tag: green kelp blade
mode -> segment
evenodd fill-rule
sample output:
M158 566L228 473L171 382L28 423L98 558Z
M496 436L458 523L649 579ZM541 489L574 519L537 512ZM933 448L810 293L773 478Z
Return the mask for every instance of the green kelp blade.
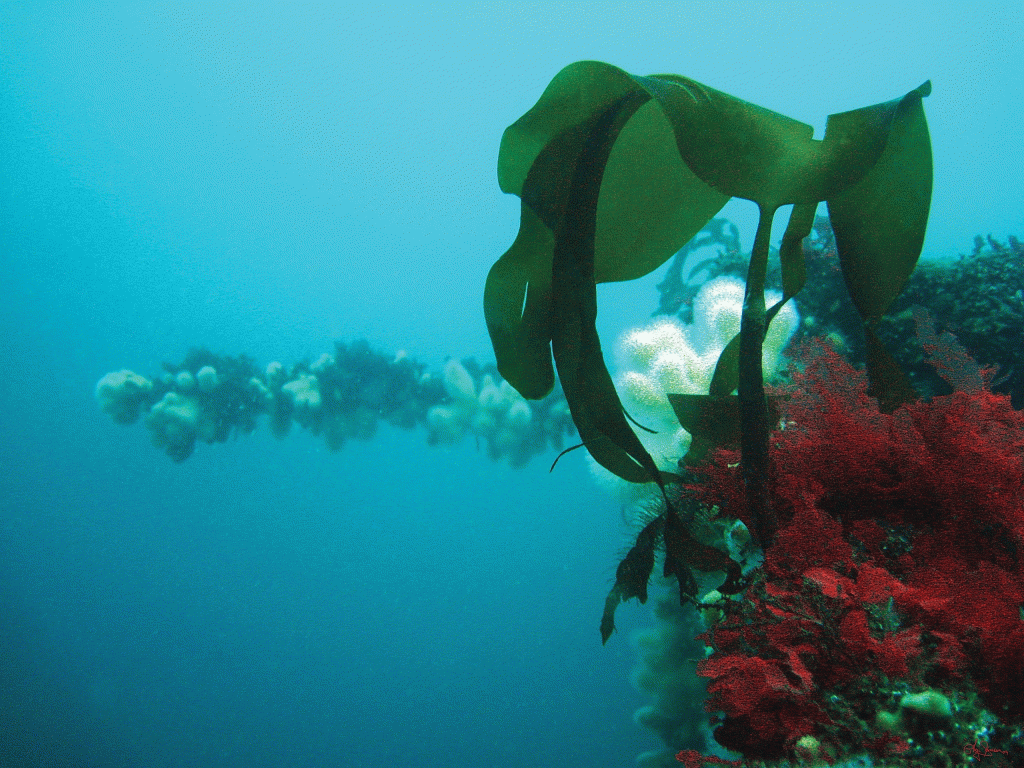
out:
M597 304L594 243L596 235L598 203L606 162L620 130L647 96L634 90L588 121L576 167L568 185L565 212L555 232L555 244L552 261L552 301L551 318L552 350L563 391L581 438L596 461L620 477L632 482L663 481L655 463L627 422L622 406L604 362L596 327Z
M818 203L794 205L780 247L779 252L782 277L783 298L768 311L769 324L787 300L798 294L805 284L807 274L802 242L811 233Z
M700 395L669 393L667 397L681 426L691 435L691 443L684 460L688 466L694 466L704 460L710 453L719 448L734 448L739 446L741 435L741 419L739 399L736 395ZM769 422L773 427L778 424L781 417L781 406L778 396L766 396Z
M813 139L813 127L716 90L691 79L676 75L660 75L638 79L659 103L676 136L679 153L687 167L706 184L724 194L752 200L764 210L774 210L786 204L809 205L836 197L849 187L860 182L877 163L888 143L892 115L900 102L892 102L830 116L823 140ZM920 88L903 99L926 94Z
M650 273L683 247L726 203L729 197L711 189L688 169L677 152L674 132L657 103L649 103L650 95L642 86L649 78L635 77L614 66L586 60L569 65L556 75L535 105L504 132L499 153L498 177L502 191L520 196L553 231L564 212L565 185L578 158L581 126L628 93L635 93L642 102L617 137L604 166L595 249L595 276L598 282L630 280Z
M653 270L679 249L734 195L753 200L765 211L787 204L810 206L827 199L842 257L842 242L880 244L888 235L856 230L859 223L843 220L874 215L879 228L910 216L909 232L922 231L930 185L930 151L918 151L928 141L920 104L924 86L898 101L831 116L823 140L816 141L809 126L676 75L636 77L601 62L580 62L566 67L553 79L536 105L504 132L497 173L503 190L521 196L524 210L519 238L492 269L485 294L485 311L500 371L526 397L540 397L553 386L549 343L561 376L574 379L563 386L581 437L600 463L632 482L650 479L650 458L625 423L592 326L596 311L590 283L636 278ZM581 212L575 205L585 175L599 176ZM593 133L610 109L621 117L603 139ZM906 170L920 179L927 170L928 185L898 177ZM556 251L564 257L560 278L552 275ZM785 277L787 294L802 279L795 272ZM917 201L907 206L891 198L903 195Z
M737 333L725 347L720 355L711 381L709 385L709 394L713 396L725 396L733 394L739 385L739 359L741 335Z
M827 201L841 266L851 299L864 320L867 343L866 365L870 383L869 393L878 399L881 411L890 412L918 396L905 372L874 334L872 327L900 293L916 265L922 248L930 205L932 182L932 160L930 140L922 100L931 90L930 80L900 99L836 117L847 122L871 124L870 130L885 136L886 141L880 158L863 178Z
M930 205L932 182L932 160L930 140L922 100L932 90L929 81L900 99L829 118L826 135L835 130L847 135L847 140L861 139L856 130L885 138L880 157L862 178L827 198L830 220L834 231L838 254L850 296L865 321L878 321L902 290L916 264L922 248Z
M490 269L485 286L485 314L500 374L526 398L541 399L552 391L554 384L554 375L550 347L551 266L550 254L553 249L554 234L537 217L529 206L522 204L520 230L512 246Z
M499 180L504 191L520 195L523 205L520 233L512 247L492 268L485 291L485 313L501 374L526 397L542 397L553 385L550 342L573 418L585 444L598 462L622 478L638 483L660 478L653 462L628 425L604 362L594 323L596 315L596 282L632 279L654 270L684 245L729 199L706 186L685 167L676 150L674 134L647 92L626 72L599 62L579 62L559 72L536 106L504 132L499 160ZM601 117L613 114L612 125L604 125ZM556 270L555 254L559 253L561 266Z
M905 370L884 345L874 332L870 324L865 324L866 354L866 368L869 378L868 395L877 399L880 413L892 413L901 406L919 400L919 395Z
M487 278L484 300L485 317L500 373L525 397L535 399L545 396L554 385L554 372L551 360L551 274L555 232L565 214L569 181L573 176L586 137L587 123L632 90L627 78L605 84L603 89L586 91L577 82L578 65L570 65L551 81L537 105L504 132L499 153L498 177L501 190L519 196L522 200L520 230L511 248L494 264Z
M606 163L598 206L595 251L595 279L599 283L633 280L653 272L687 244L724 206L730 197L712 189L694 175L679 155L673 131L657 101L647 100L623 127ZM636 78L642 84L646 78Z
M739 445L740 437L740 414L739 401L737 395L697 395L669 393L667 397L681 426L691 435L691 443L684 460L687 465L694 466L707 458L708 454L720 447L735 447Z
M789 203L810 203L820 201L821 173L826 167L821 142L814 140L811 126L716 90L694 80L677 75L658 75L642 80L660 104L674 131L680 156L692 172L711 187L724 194L754 201L763 207L772 210Z

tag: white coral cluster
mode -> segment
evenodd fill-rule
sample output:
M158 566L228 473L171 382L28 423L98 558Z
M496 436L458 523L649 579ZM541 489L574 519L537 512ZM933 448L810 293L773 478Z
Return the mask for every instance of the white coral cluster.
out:
M279 438L286 436L294 422L324 438L330 450L340 449L348 439L371 439L381 419L408 429L426 421L430 444L455 443L467 435L474 435L492 458L518 466L549 447L562 448L561 441L574 430L566 402L555 395L531 405L496 374L485 374L451 359L439 377L412 366L380 371L377 361L350 360L339 366L333 355L324 354L310 366L300 365L289 371L279 361L268 364L264 375L252 375L246 380L235 380L230 369L219 371L212 365L172 370L155 383L127 370L106 374L95 387L100 407L118 423L132 423L143 413L153 442L178 462L188 457L199 440L210 442L224 441L233 431L252 432L261 413L269 416L272 433ZM401 366L406 354L398 353L393 363Z
M725 347L739 331L745 287L744 281L734 277L724 276L706 283L695 297L693 307L694 323L685 325L674 319L661 319L648 326L626 332L620 343L619 374L616 385L625 410L644 427L655 430L655 434L638 430L639 437L660 468L674 472L678 460L689 447L691 436L681 428L667 397L668 393L691 394L707 394L719 357ZM776 371L782 351L799 325L798 313L790 301L774 318L763 345L763 366L767 377ZM607 471L592 462L592 468L600 480L626 493L629 498L635 497L637 489L625 490L628 484L617 483ZM768 292L766 298L769 307L780 299L778 292Z
M527 451L536 416L530 404L506 381L496 382L491 374L482 374L478 382L458 360L449 360L442 371L442 382L450 402L430 408L426 416L430 443L457 444L466 434L472 434L486 441L489 455L496 459L508 457L514 464L528 457ZM553 405L546 417L568 422L569 416L564 401ZM544 430L554 436L565 430L560 422Z
M154 446L165 450L170 457L176 461L182 461L191 454L197 439L213 442L216 434L216 425L214 419L200 404L195 396L169 391L152 407L146 417L145 422L151 433L151 440Z
M321 407L322 399L319 380L314 374L300 373L296 379L285 384L281 388L282 395L292 402L293 410L293 418L301 425L307 427L312 423Z
M163 386L172 388L146 410L145 423L150 432L153 446L164 449L173 460L182 461L190 455L197 440L212 442L216 439L217 429L214 415L205 410L200 401L201 395L213 392L219 385L219 377L213 366L204 366L194 375L186 370L164 377ZM138 419L143 409L154 397L154 382L127 369L106 374L96 385L95 394L102 410L120 424L131 424Z
M133 424L139 417L142 404L146 401L153 389L152 381L130 370L124 369L106 374L96 385L95 396L103 412L109 415L117 424Z

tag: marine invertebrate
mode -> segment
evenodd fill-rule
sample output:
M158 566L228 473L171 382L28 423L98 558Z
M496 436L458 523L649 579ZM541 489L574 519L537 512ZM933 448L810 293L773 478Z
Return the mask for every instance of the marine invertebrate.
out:
M349 344L337 343L333 352L287 367L276 360L260 371L247 356L221 356L202 349L191 351L181 363L165 364L165 375L152 381L127 370L107 374L97 383L96 396L101 408L119 423L131 423L145 413L157 446L165 449L178 462L190 456L198 439L208 443L224 442L232 434L253 432L261 416L268 415L272 434L285 438L294 423L323 438L330 451L340 450L349 439L371 440L380 421L405 429L426 427L428 444L455 443L469 434L485 445L488 457L518 466L551 447L561 449L574 428L560 392L530 405L491 366L483 366L473 360L449 360L441 372L432 372L404 352L388 355L371 350L365 340Z
M208 412L204 411L195 397L168 391L149 411L144 422L151 433L152 442L155 447L163 448L174 461L179 462L189 457L194 449L197 438L213 441L214 433L213 421Z
M488 455L494 460L507 459L512 466L521 466L534 454L549 444L561 449L561 437L571 423L564 401L557 396L532 406L492 369L487 370L450 359L442 371L442 381L447 397L444 403L434 406L427 412L428 440L432 443L457 443L469 434L485 444Z
M133 424L139 417L141 408L145 405L153 390L152 381L128 369L123 369L119 371L108 373L100 379L95 388L95 396L102 411L110 416L117 424Z
M216 369L210 365L205 365L198 370L195 377L198 386L201 391L208 393L213 392L217 387L219 383L218 375Z
M694 322L685 325L672 318L661 318L646 326L628 331L620 341L618 373L615 382L625 410L646 428L637 435L660 469L667 473L677 471L679 458L687 453L690 443L690 434L680 426L676 412L668 397L669 393L696 395L707 394L722 353L730 341L739 333L745 287L743 280L730 276L721 276L704 284L692 299ZM791 305L786 305L779 312L768 333L763 350L763 363L766 374L771 375L776 371L782 351L789 342L799 323L797 312ZM773 304L781 299L781 293L770 291L765 300Z
M281 392L290 402L292 414L296 421L304 426L310 426L318 419L323 401L321 395L319 381L316 376L310 373L300 372L296 378L281 386Z

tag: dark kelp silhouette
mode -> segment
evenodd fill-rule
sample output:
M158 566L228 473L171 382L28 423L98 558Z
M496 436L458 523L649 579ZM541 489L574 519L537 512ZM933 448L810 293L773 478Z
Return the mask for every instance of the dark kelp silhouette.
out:
M652 272L683 246L735 195L757 203L760 217L748 271L740 334L723 350L708 396L676 395L670 398L683 426L694 433L695 450L704 452L739 433L746 498L759 542L769 544L778 526L768 501L768 439L772 424L763 386L762 347L767 327L784 302L800 291L806 278L800 241L810 232L817 203L826 201L846 282L866 329L871 392L888 411L915 397L911 386L871 330L901 290L920 254L931 196L931 149L921 99L930 93L930 81L893 101L829 116L823 140L814 140L812 127L677 75L634 76L603 62L577 62L558 72L534 107L503 133L498 171L500 188L521 198L521 228L512 246L491 268L485 288L485 314L500 373L526 398L541 398L552 389L556 369L582 441L597 462L628 482L656 482L662 490L679 476L660 471L630 427L604 362L596 327L596 283L635 279ZM636 596L643 602L659 539L666 549L665 573L678 576L682 599L693 598L696 586L689 567L730 572L724 589L739 589L738 567L721 552L693 540L670 503L642 532L621 564L600 625L605 641L613 629L613 613L618 602ZM778 208L794 205L780 249L784 298L771 309L765 306L764 291L772 219Z

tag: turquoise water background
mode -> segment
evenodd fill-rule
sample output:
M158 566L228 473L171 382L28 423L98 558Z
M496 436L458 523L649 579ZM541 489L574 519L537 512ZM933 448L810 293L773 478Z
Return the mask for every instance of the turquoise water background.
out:
M596 624L629 533L614 502L594 486L579 453L548 474L543 458L517 471L490 462L470 444L428 449L423 434L388 430L333 455L305 433L277 442L267 432L198 451L180 466L149 445L144 429L118 427L97 409L92 388L105 372L127 367L150 376L194 346L288 364L330 350L334 340L366 339L380 351L403 350L436 368L449 356L491 359L481 307L485 272L516 236L520 202L497 188L495 169L501 132L533 104L556 71L574 60L601 59L638 74L676 72L815 126L819 138L828 114L895 98L931 78L933 94L925 101L935 156L935 188L924 256L945 259L970 250L974 234L1024 235L1019 169L1024 138L1024 65L1017 49L1024 9L1020 2L936 3L452 3L416 4L0 2L0 341L5 365L0 397L0 766L407 766L447 768L625 766L657 741L630 721L644 697L631 688L629 630L649 621L643 608L620 608L621 632L602 648ZM657 304L656 275L634 284L602 287L600 324L606 339L646 319ZM756 221L752 205L736 201L726 209L749 247Z

